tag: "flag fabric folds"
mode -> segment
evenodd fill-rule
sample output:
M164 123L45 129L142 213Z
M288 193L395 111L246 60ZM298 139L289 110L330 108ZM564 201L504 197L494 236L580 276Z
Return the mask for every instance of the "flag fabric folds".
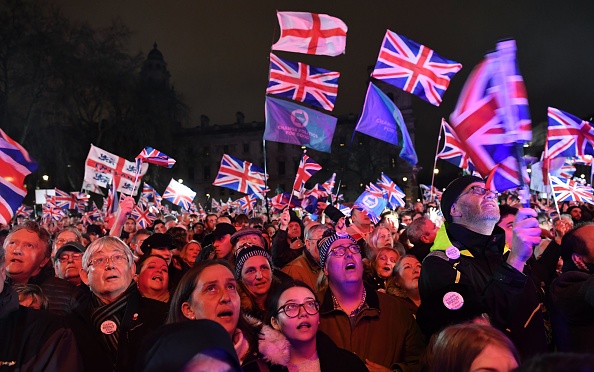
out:
M276 50L307 54L337 56L345 53L346 43L346 36L348 29L345 23L338 18L323 14L318 14L306 12L298 12L278 11L277 15L281 31L280 39L272 46L271 50Z
M19 207L27 193L24 183L25 177L36 170L38 165L30 156L26 149L7 135L1 128L0 131L0 224L8 224Z
M270 56L270 71L269 82L266 93L316 106L329 111L333 110L336 100L338 89L338 80L340 73L312 66L299 62L295 62L283 59L271 53Z
M573 201L594 204L593 197L593 193L594 191L590 185L583 185L576 181L564 178L560 178L552 175L550 178L554 198L556 202L569 201Z
M432 202L434 202L439 203L441 199L443 192L439 190L433 186L429 186L422 184L418 184L421 189L424 203L426 204Z
M386 175L382 173L380 178L377 183L377 185L387 192L387 200L390 207L394 209L400 206L405 206L405 193L397 186L395 182Z
M402 115L393 101L376 86L370 81L364 104L363 111L355 128L356 131L366 134L370 136L397 146L403 146L399 156L404 159L412 165L417 164L418 158L407 129Z
M141 152L136 158L141 160L143 162L169 168L172 168L175 163L176 163L175 159L171 158L165 154L151 147L145 147Z
M573 115L555 108L548 107L548 122L546 158L569 157L574 157L583 156L587 154L594 155L594 130L592 124Z
M295 181L293 187L293 195L302 199L306 181L323 168L307 155L304 151L297 171Z
M180 206L187 211L189 210L192 202L196 195L196 193L188 187L178 182L173 179L172 178L163 195L163 199L167 200L173 204Z
M267 177L263 169L249 162L241 160L225 153L221 160L219 171L213 185L224 187L247 194L254 194L263 199L264 197L266 186L265 184Z
M371 192L366 190L362 193L354 203L354 205L362 208L373 222L377 224L381 220L380 216L383 211L386 207L387 201L384 196L378 196Z
M137 175L142 178L148 169L148 164L142 164L138 173L136 162L132 162L101 149L92 144L86 161L85 168L84 183L91 184L101 187L107 187L113 181L115 182L117 191L130 194L135 191L134 196L138 189L134 190L134 183Z
M443 95L449 86L450 80L462 67L460 63L441 57L432 50L387 29L375 68L371 76L377 79L382 80L405 91L416 95L422 99L436 106L441 104Z
M265 114L266 126L264 136L264 140L293 144L303 146L324 152L330 152L332 140L335 131L337 119L331 116L299 105L294 103L270 97L266 97L266 107Z
M470 173L474 171L474 166L467 153L464 145L457 137L450 125L442 118L442 126L444 133L444 145L441 151L438 153L437 158L444 160L456 166L469 172Z
M143 204L139 203L132 209L131 215L139 226L143 229L145 229L151 226L153 222L157 219L157 215L152 212L150 207L145 207Z
M257 201L257 197L254 195L247 195L244 197L236 200L237 206L242 212L247 214L255 208Z

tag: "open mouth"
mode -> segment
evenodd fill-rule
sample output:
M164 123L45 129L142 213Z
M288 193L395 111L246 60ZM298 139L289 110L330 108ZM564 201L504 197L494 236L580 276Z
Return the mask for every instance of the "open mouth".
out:
M388 272L388 273L392 271L392 268L388 266L386 266L382 268L383 271Z
M151 280L158 280L162 282L164 281L162 280L164 280L162 276L158 275L156 275L152 277Z
M107 276L105 280L109 281L110 280L116 279L120 278L116 275L109 275L111 276Z
M347 271L348 270L355 270L356 268L356 267L355 263L351 262L347 263L345 267Z
M297 327L298 330L310 329L311 328L311 324L308 322L304 322L300 323Z
M13 263L15 262L22 263L23 261L19 259L15 258L11 259L9 262Z
M234 312L230 310L226 310L218 313L217 316L218 318L229 319L233 317Z

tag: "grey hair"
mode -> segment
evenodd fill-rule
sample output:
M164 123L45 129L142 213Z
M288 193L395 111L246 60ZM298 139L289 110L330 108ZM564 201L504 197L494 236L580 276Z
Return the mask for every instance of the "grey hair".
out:
M128 267L131 268L134 263L134 259L133 254L130 248L120 238L112 236L106 236L96 240L89 245L85 251L82 260L82 268L84 271L88 271L91 257L93 254L107 247L120 251L126 255L128 263Z

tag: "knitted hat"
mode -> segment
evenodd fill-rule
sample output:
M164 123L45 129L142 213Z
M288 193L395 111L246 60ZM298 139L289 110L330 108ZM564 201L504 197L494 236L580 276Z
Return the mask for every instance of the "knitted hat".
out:
M351 240L354 244L358 244L356 240L348 234L340 235L337 233L327 236L323 237L319 240L317 244L320 258L320 265L323 269L325 267L325 263L330 250L331 245L336 241L340 239L347 239Z
M443 193L441 199L441 210L443 215L446 222L451 223L452 219L450 212L452 206L464 190L468 186L473 183L479 182L484 183L485 181L481 178L475 176L469 175L465 175L454 180L448 185L446 189Z
M236 244L239 238L248 235L256 235L263 239L262 236L262 230L253 228L244 227L233 234L230 239L231 244L234 245Z
M272 258L268 252L263 248L256 245L247 245L237 249L235 254L236 268L236 274L237 278L240 278L243 267L246 261L250 258L256 256L262 256L266 258L272 269Z

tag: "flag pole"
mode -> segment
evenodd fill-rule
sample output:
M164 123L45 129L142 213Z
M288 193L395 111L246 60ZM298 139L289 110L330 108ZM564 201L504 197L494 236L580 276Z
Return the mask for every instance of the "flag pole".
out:
M132 191L130 195L131 196L133 196L137 186L138 177L141 170L142 164L142 159L138 158L136 164L137 168L136 170L135 179Z
M557 212L558 216L560 217L561 215L559 207L554 195L554 190L551 181L551 177L549 172L547 171L548 174L549 186L551 190L551 196Z
M299 172L299 169L298 169L296 174L294 184L292 188L292 189L288 203L289 209L291 203L294 190L295 181L297 181ZM300 165L303 160L303 156L305 155L307 150L305 149L304 148L303 153L300 161Z
M438 158L439 144L440 146L441 137L443 130L443 117L442 119L442 123L440 126L436 148L435 156L434 161L432 178L431 185L430 196L429 201L432 201L433 199L434 181L435 175L436 163Z
M271 219L269 205L267 196L266 195L268 188L267 158L266 145L266 141L267 140L263 139L263 147L264 167L264 171L265 177L264 175L265 181L265 192L263 196L266 206L266 214L268 218L269 222Z

